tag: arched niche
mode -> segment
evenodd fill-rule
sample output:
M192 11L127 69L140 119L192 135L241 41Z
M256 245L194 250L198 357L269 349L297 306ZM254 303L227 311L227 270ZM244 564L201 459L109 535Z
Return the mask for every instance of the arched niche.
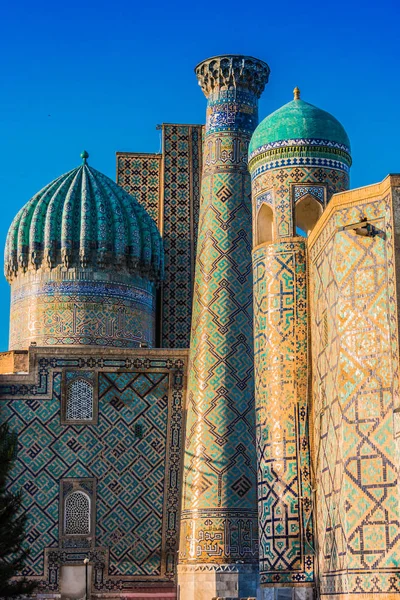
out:
M295 208L295 218L296 234L306 237L310 234L320 217L323 211L322 205L313 197L309 193L296 203Z
M274 216L272 208L268 204L263 203L260 208L257 215L257 222L256 226L257 236L257 245L264 243L273 242L274 226Z

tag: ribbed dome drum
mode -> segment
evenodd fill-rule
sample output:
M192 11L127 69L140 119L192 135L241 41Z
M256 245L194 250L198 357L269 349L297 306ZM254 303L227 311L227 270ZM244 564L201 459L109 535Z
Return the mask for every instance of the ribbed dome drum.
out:
M83 164L53 181L36 194L16 215L8 232L5 253L5 274L11 285L10 349L26 348L33 341L40 345L89 344L124 347L134 347L142 343L154 345L155 288L163 273L163 251L161 237L153 220L138 202L110 179L86 164L87 153L82 153Z

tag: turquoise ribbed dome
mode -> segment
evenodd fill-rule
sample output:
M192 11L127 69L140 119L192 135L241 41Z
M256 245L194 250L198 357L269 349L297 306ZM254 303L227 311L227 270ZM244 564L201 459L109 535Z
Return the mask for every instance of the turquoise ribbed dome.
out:
M86 164L87 153L83 153L84 164L54 180L34 196L15 216L8 233L5 251L5 272L8 279L12 279L18 272L42 267L51 269L59 265L99 269L114 269L123 268L151 279L161 279L163 270L163 251L161 238L155 223L142 206L112 180Z
M324 142L330 142L345 147L341 148L350 154L350 142L345 130L339 121L329 113L314 106L300 99L295 99L266 117L258 126L254 132L250 142L249 151L249 157L255 152L270 149L275 143L286 141L292 141L294 146L299 140L309 140L312 145L325 146Z

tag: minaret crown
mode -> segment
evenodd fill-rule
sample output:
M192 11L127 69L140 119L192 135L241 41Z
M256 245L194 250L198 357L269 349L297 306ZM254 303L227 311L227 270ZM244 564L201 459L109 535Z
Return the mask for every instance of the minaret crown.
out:
M221 90L237 89L246 90L253 92L258 99L263 91L268 80L270 72L269 66L264 62L258 59L252 57L239 55L222 55L207 59L197 65L195 71L199 83L206 97Z

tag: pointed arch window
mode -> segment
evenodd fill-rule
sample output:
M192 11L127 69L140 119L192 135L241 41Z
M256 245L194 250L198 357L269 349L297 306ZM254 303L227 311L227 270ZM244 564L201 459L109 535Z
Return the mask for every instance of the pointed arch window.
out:
M272 209L267 203L263 203L260 208L257 214L257 226L256 230L257 234L257 241L256 245L272 242L274 237L274 214Z
M298 201L295 206L295 217L296 235L307 237L311 232L322 214L323 208L321 204L311 194L307 194Z

